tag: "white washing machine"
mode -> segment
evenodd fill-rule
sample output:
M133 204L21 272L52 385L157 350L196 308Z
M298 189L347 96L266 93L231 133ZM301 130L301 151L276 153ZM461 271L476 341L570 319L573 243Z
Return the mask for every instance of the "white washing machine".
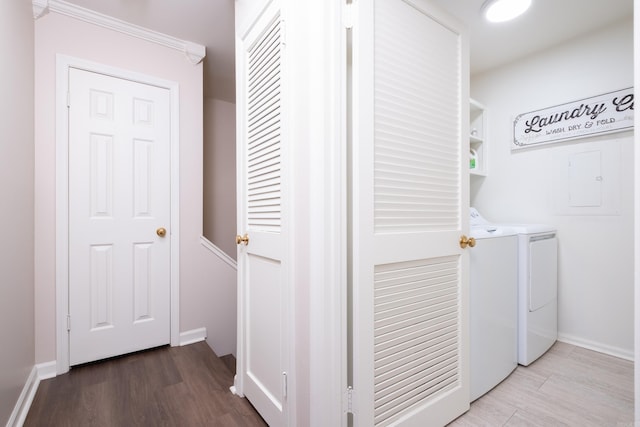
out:
M519 278L518 307L518 363L525 366L529 365L547 351L557 341L557 242L556 229L551 226L535 224L521 225L515 225L507 224L518 233L518 274Z
M469 251L470 257L470 364L471 386L470 401L475 400L493 388L510 374L517 366L517 288L518 282L517 265L518 237L512 229L491 224L482 218L475 209L471 208L471 237L476 238L476 246Z

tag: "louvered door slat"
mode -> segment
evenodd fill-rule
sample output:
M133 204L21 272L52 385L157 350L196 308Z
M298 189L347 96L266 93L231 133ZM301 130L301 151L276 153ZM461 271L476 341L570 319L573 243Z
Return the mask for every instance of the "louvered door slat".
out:
M274 44L278 38L280 29L279 25L271 25L268 29L263 36L258 39L256 45L250 48L248 52L248 61L254 63L258 63L271 52L275 49ZM253 69L249 69L247 74L251 75ZM270 47L264 47L270 45Z
M382 422L396 413L390 408L402 408L408 400L429 396L430 390L438 389L437 383L444 382L450 384L455 383L458 349L458 328L456 320L458 312L458 264L455 258L443 258L380 266L376 268L374 289L374 339L376 344L386 341L386 345L374 346L375 385L374 404L377 422Z
M253 91L253 92L248 100L251 104L248 105L248 116L250 123L258 111L266 106L271 101L273 101L273 95L280 95L280 82L277 67L272 73L265 76L265 80L261 80L256 83L255 87L249 89Z
M439 323L443 316L456 312L456 308L455 299L437 304L432 305L428 311L417 312L403 312L396 316L380 321L375 322L376 334L384 334L399 330L408 326L420 323L422 322L422 327L427 328L430 323Z
M275 114L279 114L278 106L279 98L279 92L271 92L269 95L262 98L259 103L257 102L253 107L253 109L250 113L248 123L248 127L250 131L251 131L264 120L264 118L270 115Z
M386 369L376 369L377 380L375 387L376 392L381 396L388 396L413 386L415 382L414 377L417 375L423 377L425 372L434 367L447 362L451 355L455 355L455 340L449 339L444 341L438 342L422 350L411 353L406 357L397 361L395 364L383 367ZM383 399L379 401L383 405Z
M249 185L254 186L259 186L262 188L268 188L273 189L279 182L279 170L269 175L259 176L255 178L248 181ZM265 199L266 198L273 198L274 194L275 196L279 192L271 191L269 197L259 196L261 197L256 196L248 197L252 202Z
M249 149L250 147L249 159L252 160L261 157L260 149L279 143L280 135L279 118L275 118L270 121L260 123L260 125L251 131L248 136L249 138Z
M415 196L433 196L435 200L456 200L456 196L451 196L450 191L456 188L455 182L447 182L446 177L438 177L441 181L434 182L427 189L419 183L402 176L399 172L392 172L386 173L379 171L379 181L376 181L377 188L379 188L381 193L390 197L396 196L401 196L400 198ZM439 194L431 194L429 193L437 190Z
M252 97L248 101L252 103L247 107L249 108L247 116L250 124L253 124L257 114L263 109L264 109L273 102L279 102L280 86L279 76L271 81L267 81L261 86L255 89Z
M249 115L262 105L264 100L274 93L278 92L280 88L280 82L277 68L271 73L266 73L254 76L257 78L262 76L263 79L255 81L253 85L249 87L250 93L248 100L249 104L248 106Z
M267 43L262 43L256 48L262 50L262 55L251 60L251 68L249 72L249 90L253 89L262 83L274 81L270 78L264 77L267 75L277 73L279 56L279 32L274 32L270 35L274 37ZM249 95L250 97L255 94L255 92Z
M455 272L446 271L422 272L411 272L406 275L404 281L400 278L394 277L390 277L386 279L379 279L380 286L377 292L378 297L375 302L383 301L387 298L396 298L396 296L422 289L425 286L438 285L444 279L455 280Z
M382 320L375 321L375 327L382 333L387 333L402 329L408 325L412 325L419 321L423 322L422 326L426 329L430 323L439 323L442 315L455 311L456 301L454 297L441 297L434 301L427 307L417 309L410 307L402 307L395 310L393 316L389 316ZM439 314L434 316L434 312Z
M278 63L276 57L272 66L274 68L266 68L262 70L254 76L255 79L252 85L250 85L249 89L251 93L249 97L249 101L251 104L249 107L249 116L262 105L264 100L268 98L270 95L279 90L280 87ZM264 64L268 66L272 64Z
M274 180L266 180L263 186L258 183L254 183L252 192L248 194L248 198L257 204L259 201L276 199L281 192L281 186L272 184Z
M426 339L425 336L434 331L447 329L451 327L455 327L455 313L449 313L448 315L440 317L438 322L433 323L431 326L426 327L422 324L412 324L406 327L386 333L386 334L376 337L374 347L375 353L382 357L386 357L395 354L397 351L412 347L417 342L421 342Z
M411 375L405 375L406 371L410 370L413 365L419 364L426 366L434 361L438 357L437 353L440 349L451 347L455 342L455 338L451 334L443 335L434 330L431 334L426 336L426 340L415 344L415 348L408 348L404 349L379 360L376 365L375 371L376 375L376 391L381 391L385 388L383 386L390 377L389 373L395 372L394 378L402 377L407 379L412 383L398 384L394 384L394 387L402 388L406 386L409 387L416 384L415 376L422 378L424 373L415 372ZM449 328L449 332L455 333L454 328Z
M249 115L249 124L248 128L250 134L254 133L257 128L264 127L264 124L278 119L280 113L278 109L279 93L272 91L262 99L260 99L261 104L255 105L255 111L251 111Z
M257 78L268 66L268 64L273 64L274 58L279 58L279 54L280 30L279 25L273 25L263 38L254 46L252 48L248 58L250 67L248 70L248 77L250 93L246 94L250 97L252 96L251 89L255 88L256 83L264 79Z
M247 136L247 217L248 225L264 231L279 231L281 220L281 135L281 38L280 21L275 20L261 39L249 52L248 72L247 115L248 119Z
M447 360L429 370L429 376L426 381L418 386L407 391L403 390L397 392L393 395L386 398L383 404L377 407L375 411L375 422L378 426L395 415L436 393L452 389L458 380L456 373L458 366L453 362Z
M404 278L416 274L421 274L425 273L430 274L439 274L443 272L455 271L457 267L456 261L449 261L445 258L441 258L437 259L432 259L425 262L415 263L406 263L404 270ZM378 288L383 289L386 287L383 281L387 279L391 279L396 277L398 272L398 265L381 265L376 268L376 276L379 284Z
M267 142L277 140L280 134L279 122L279 118L276 117L269 121L263 122L256 128L249 132L249 147L251 150L250 157L256 158L257 154L255 150Z
M430 302L439 297L449 295L450 282L454 281L456 277L451 277L449 284L440 282L435 278L431 282L424 280L422 288L416 288L412 290L400 292L377 298L375 302L376 311L382 319L392 309L398 307L409 307L413 305L420 307L422 303Z
M458 152L453 152L434 146L428 149L419 146L420 140L417 138L413 141L408 138L404 140L396 140L393 147L386 147L382 141L378 145L378 156L387 156L391 158L406 159L413 159L414 162L422 161L435 166L442 165L441 161L447 161L451 159L451 156L455 156ZM382 129L380 133L382 139L384 136L384 132Z
M405 188L397 189L396 192L401 194L408 200L412 200L419 201L423 200L422 197L439 197L444 199L449 198L453 200L454 198L447 189L447 187L443 188L442 187L438 188L434 188L430 189L419 188L412 190ZM378 197L379 197L381 202L384 202L384 197L391 194L386 193L384 189L386 187L381 187Z
M253 198L256 200L268 199L270 194L279 194L281 190L280 185L272 185L262 186L254 185L251 192L247 195L251 198Z
M375 42L375 175L376 195L379 188L384 188L385 199L375 198L375 227L378 232L409 231L425 231L445 228L454 229L459 225L459 146L451 143L451 135L460 132L459 103L450 96L458 90L459 75L448 70L458 70L455 55L431 42L426 49L416 38L454 37L436 26L407 30L406 16L387 2L380 2L376 10L382 9L376 16L377 28ZM411 201L405 202L406 191L392 191L416 187L427 188L444 184L451 185L448 191L457 197L439 198L435 195L422 195L422 203L416 204L414 195ZM394 28L393 22L404 23Z
M278 147L266 147L260 150L260 155L253 159L249 159L248 164L255 169L251 172L253 177L254 176L264 173L266 171L279 170L280 154Z
M397 159L401 161L406 161L415 165L419 162L422 170L426 173L432 170L428 166L434 166L441 171L447 171L451 174L453 172L443 167L443 162L450 162L457 157L457 152L447 152L434 145L428 148L422 147L416 147L420 142L420 136L412 140L410 136L406 134L402 137L397 137L393 144L387 143L385 130L381 129L377 146L377 164L382 164L390 159ZM430 137L422 134L421 138ZM397 129L391 132L397 132Z
M279 155L276 154L275 156L265 157L262 162L256 163L253 168L253 169L249 175L250 182L254 179L259 180L272 176L272 177L279 176L280 170L280 162Z

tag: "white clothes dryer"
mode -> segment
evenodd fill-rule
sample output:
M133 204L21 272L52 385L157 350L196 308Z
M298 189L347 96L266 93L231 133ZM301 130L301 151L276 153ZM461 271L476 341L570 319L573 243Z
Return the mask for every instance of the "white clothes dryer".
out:
M558 287L557 274L557 248L558 242L556 229L551 226L538 224L518 225L507 224L518 233L518 363L525 366L529 365L547 351L557 341L557 291Z

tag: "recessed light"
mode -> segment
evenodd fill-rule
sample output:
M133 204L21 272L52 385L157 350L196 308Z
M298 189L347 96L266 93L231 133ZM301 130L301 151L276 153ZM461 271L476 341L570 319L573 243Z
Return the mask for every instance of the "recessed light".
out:
M485 17L489 22L504 22L513 19L526 11L530 6L533 0L488 0L482 5L482 10Z

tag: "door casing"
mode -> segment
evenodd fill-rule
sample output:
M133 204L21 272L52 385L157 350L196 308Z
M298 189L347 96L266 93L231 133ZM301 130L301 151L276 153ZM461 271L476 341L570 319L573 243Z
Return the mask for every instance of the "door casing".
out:
M170 271L170 326L171 346L179 345L179 90L178 83L139 73L64 55L57 55L56 62L56 233L56 374L62 374L69 371L69 335L67 327L67 320L69 312L69 214L68 209L69 195L68 191L69 115L67 106L69 87L69 68L76 68L113 77L164 88L170 91L170 112L171 116L170 145L171 181L170 224L171 262Z

